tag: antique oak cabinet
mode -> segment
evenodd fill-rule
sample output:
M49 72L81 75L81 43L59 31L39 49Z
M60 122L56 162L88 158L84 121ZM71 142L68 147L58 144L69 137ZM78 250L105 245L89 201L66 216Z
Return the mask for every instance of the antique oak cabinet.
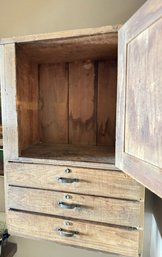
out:
M149 1L121 28L115 26L69 31L1 40L0 50L3 117L4 150L6 197L6 209L9 232L16 235L53 241L65 244L114 253L123 256L135 257L142 256L143 235L144 185L162 197L162 124L161 120L162 102L161 84L162 80L162 60L161 56L162 48L161 40L162 30L162 2L158 0Z

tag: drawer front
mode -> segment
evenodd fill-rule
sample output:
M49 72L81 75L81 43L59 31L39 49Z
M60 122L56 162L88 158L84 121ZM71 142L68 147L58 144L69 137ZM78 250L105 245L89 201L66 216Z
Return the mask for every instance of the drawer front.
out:
M94 196L79 195L70 193L65 194L67 193L49 191L33 189L29 189L16 187L9 187L8 194L8 206L10 209L14 209L41 213L62 216L80 219L93 221L125 226L136 227L142 227L142 222L141 218L143 211L143 203L139 202L122 200L116 199L105 198Z
M126 175L122 172L118 171L102 170L94 169L90 169L71 167L58 166L50 165L42 165L22 163L8 163L5 167L6 174L7 178L7 184L28 187L32 187L44 189L51 189L59 191L71 192L76 193L82 193L90 195L107 196L125 199L139 200L144 198L144 187L131 178ZM70 171L69 173L66 171Z
M9 211L8 214L8 224L9 232L16 235L33 238L53 241L65 244L77 246L99 250L132 257L138 257L139 251L140 232L137 230L129 230L121 228L95 224L95 223L82 222L73 220L66 220L64 219L26 213L21 212Z

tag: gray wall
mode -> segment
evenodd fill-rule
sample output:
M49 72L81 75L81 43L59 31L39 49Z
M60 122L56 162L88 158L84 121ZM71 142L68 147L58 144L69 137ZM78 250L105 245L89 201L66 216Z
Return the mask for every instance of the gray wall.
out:
M48 32L71 29L79 28L94 27L106 25L124 23L146 0L45 0L27 0L29 1L21 0L0 0L0 37L9 37L15 35L20 35L37 33Z

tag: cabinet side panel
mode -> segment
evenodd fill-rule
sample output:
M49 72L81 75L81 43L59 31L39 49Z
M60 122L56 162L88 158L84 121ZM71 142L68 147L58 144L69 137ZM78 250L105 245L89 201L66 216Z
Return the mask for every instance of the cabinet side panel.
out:
M68 143L68 64L64 63L58 64L44 64L40 65L39 70L40 92L40 133L42 141L48 143Z
M95 70L93 62L78 62L74 63L70 63L69 66L69 143L74 144L83 144L96 145L96 108L95 83Z
M19 145L20 151L25 149L26 148L31 144L37 143L39 139L38 120L38 74L37 65L28 61L27 57L21 53L22 52L17 51L17 61L16 65L17 83L17 103L18 119L19 141Z
M16 74L15 53L15 44L7 44L9 45L4 45L0 46L0 71L1 85L2 107L2 112L3 134L3 141L4 157L4 161L18 157L18 138L17 123L16 102Z
M103 61L99 62L98 67L98 85L97 116L97 144L100 145L105 145L114 146L115 142L115 127L116 121L115 123L116 117L116 98L117 76L117 64L115 60L113 61Z

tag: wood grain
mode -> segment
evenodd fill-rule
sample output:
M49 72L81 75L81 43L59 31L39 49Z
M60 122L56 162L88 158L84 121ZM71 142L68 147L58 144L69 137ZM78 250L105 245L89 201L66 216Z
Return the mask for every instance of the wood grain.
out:
M115 197L123 199L142 200L144 199L144 188L139 184L135 181L123 173L122 172L106 170L88 169L72 167L71 166L67 167L71 170L70 174L65 172L66 166L42 165L23 163L8 163L6 166L6 170L7 180L8 184L13 185L46 189L49 189L67 192L80 193L82 194L84 188L84 194ZM59 177L70 178L74 178L79 179L79 182L70 184L63 183L59 183L58 180Z
M114 148L106 146L93 146L85 145L57 144L49 144L41 143L39 144L33 145L28 148L22 152L22 156L25 157L36 159L40 159L44 160L44 164L45 163L49 160L55 160L53 161L61 160L65 162L68 161L71 163L77 162L82 164L79 164L84 167L85 163L90 162L93 169L95 163L101 163L101 165L105 163L112 165L114 164Z
M117 56L117 33L119 26L105 26L105 27L89 29L85 29L68 31L30 36L23 37L4 40L0 40L0 43L17 42L17 44L21 49L21 51L28 55L33 62L40 63L53 63L74 61L81 60L92 59L94 60L99 59L112 58Z
M63 31L59 31L51 33L47 33L31 35L20 36L16 37L6 38L1 38L0 40L0 44L6 44L18 42L29 42L42 43L39 41L44 40L60 39L64 38L63 39L71 38L70 39L77 37L89 37L95 35L102 35L114 33L118 32L118 31L121 26L121 25L117 24L119 25L111 25L94 28L88 28L72 30Z
M98 84L97 115L97 144L100 145L107 145L114 146L115 142L115 129L116 121L115 123L116 117L116 100L117 72L117 64L115 60L113 61L103 61L98 63Z
M162 46L159 42L162 31L162 20L160 20L146 30L137 37L128 45L127 60L128 64L127 75L127 82L128 88L126 96L127 101L126 108L125 131L126 138L125 139L125 152L137 158L145 161L151 164L162 168L162 123L161 119L162 109L162 90L161 92L162 74L161 72L162 68L161 56L159 54L162 50Z
M57 216L68 217L85 220L100 222L117 225L127 226L134 227L138 228L142 226L140 218L143 213L143 203L135 201L125 201L123 200L89 196L81 194L79 195L77 194L57 192L41 190L32 189L19 187L11 187L11 185L8 189L8 194L9 198L8 203L8 208L39 213L55 215ZM66 205L77 205L78 207L70 209L63 208L58 204L63 202L63 206Z
M31 61L38 63L56 63L73 62L82 60L86 60L107 59L116 58L117 54L117 33L111 33L103 35L93 35L91 39L88 34L87 38L78 36L71 39L70 38L55 40L41 41L40 43L36 42L24 43L20 43L18 44L21 49L23 53L27 54Z
M119 64L118 68L119 72L118 81L118 94L117 123L116 166L128 174L147 187L152 191L162 197L162 165L162 161L161 157L162 151L162 137L161 133L162 129L161 119L160 119L162 110L161 97L161 89L160 85L162 80L161 75L161 47L160 41L161 39L161 31L162 3L158 0L154 1L150 0L138 11L134 17L127 22L119 33ZM140 17L143 22L140 22L141 26L138 26Z
M18 126L19 146L20 152L29 146L30 145L39 142L38 115L38 107L39 109L38 102L38 69L37 65L30 62L28 60L17 48L16 70L17 70L16 78L17 90L17 108L18 122Z
M125 88L124 84L126 79L126 75L125 68L126 70L127 57L126 52L127 50L125 42L125 30L120 29L118 35L119 33L118 46L118 71L117 90L117 99L116 118L116 133L115 152L115 166L122 170L123 170L123 160L124 144L123 146L125 123L125 114L124 116L125 110L125 104L122 103L125 102Z
M8 214L9 228L9 232L15 235L23 236L28 237L35 239L40 239L62 243L67 245L71 245L103 251L119 254L126 256L133 257L139 257L138 245L140 238L139 231L113 227L100 225L93 223L74 221L76 220L68 220L70 225L66 225L67 220L45 216L31 214L20 212L9 211ZM80 233L68 238L60 235L59 228L63 229L68 232L69 231L76 231Z
M16 64L15 48L15 44L9 44L0 47L0 72L1 86L2 108L2 120L3 128L4 158L5 163L7 159L18 158L18 149L19 151L18 142L18 128L16 111L14 113L13 110L16 110Z
M96 145L96 128L95 101L94 78L94 66L92 62L79 62L75 63L70 63L69 66L69 144L85 144Z
M40 101L39 120L40 118L40 141L48 143L57 143L55 144L64 143L68 143L68 64L45 64L39 66L39 73Z
M141 8L137 10L137 11L131 18L131 19L122 26L122 30L125 30L125 33L126 41L130 41L133 39L142 32L148 27L152 25L153 23L157 21L161 18L161 14L162 2L159 0L149 0L145 2ZM142 23L141 21L142 19Z

